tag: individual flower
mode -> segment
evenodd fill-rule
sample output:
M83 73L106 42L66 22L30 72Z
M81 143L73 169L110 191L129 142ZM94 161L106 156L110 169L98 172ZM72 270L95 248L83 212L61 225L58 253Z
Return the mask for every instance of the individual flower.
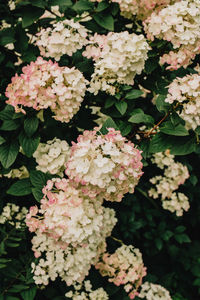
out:
M38 165L37 165L36 169L41 171L45 173L49 172L51 174L56 174L62 177L63 177L63 172L65 168L65 164L69 158L70 148L68 144L65 140L61 140L57 138L55 138L52 140L47 141L47 143L40 143L37 148L33 155L34 159L35 158Z
M168 69L172 70L177 69L182 66L186 68L192 61L196 55L200 53L200 41L199 43L200 35L200 4L199 0L183 0L163 8L159 13L153 12L151 15L144 23L144 28L147 34L147 38L153 41L156 38L165 40L171 42L173 46L173 50L169 54L165 54L160 60L161 64L166 63L170 64L169 65Z
M86 49L83 53L83 55L89 58L92 57L94 60L94 73L92 74L89 91L92 93L97 94L99 90L105 91L110 94L114 95L116 92L116 85L122 84L133 85L136 74L141 74L144 67L145 61L147 58L147 53L150 48L143 35L136 35L135 33L129 34L128 31L118 33L114 32L109 32L107 36L103 35L96 35L90 38L90 42Z
M79 109L82 101L85 94L87 82L80 71L74 68L63 67L59 67L57 63L53 63L51 60L45 61L42 57L38 57L36 61L25 67L23 67L22 72L23 72L20 76L16 74L12 79L12 81L8 86L6 90L6 95L8 99L6 102L14 107L16 112L21 112L26 113L22 106L31 107L36 110L46 109L49 107L55 115L54 118L62 122L69 122Z
M106 253L102 255L101 259L95 266L99 271L102 276L108 276L109 278L108 280L118 286L121 285L125 285L124 287L125 291L129 293L130 299L134 299L138 294L138 289L142 283L142 279L146 274L146 269L144 266L141 253L140 253L139 249L135 248L132 246L123 245L112 254Z
M199 66L195 69L198 73L197 74L187 75L181 78L175 78L169 86L168 93L167 98L166 96L165 102L172 104L174 103L178 103L181 109L178 113L181 118L185 121L185 125L186 129L190 129L195 130L200 124L200 70Z
M43 29L38 33L36 35L35 39L35 43L39 48L41 56L47 57L51 57L55 58L55 60L59 61L62 55L66 54L70 56L74 53L79 49L80 49L87 44L87 40L88 30L78 22L74 22L73 19L70 20L66 19L52 24L52 28L50 27Z
M172 300L172 299L168 290L167 290L163 287L161 285L155 284L148 282L144 282L146 283L142 284L141 289L139 296L139 298L145 299L148 300Z
M93 198L99 195L103 198L110 201L120 201L125 193L133 193L135 187L138 183L139 179L143 173L142 168L143 165L141 161L142 159L141 152L129 141L121 135L120 131L117 131L113 128L108 128L108 133L104 135L98 132L99 128L96 128L92 131L84 131L83 135L79 135L77 142L72 145L70 157L66 165L66 173L71 181L76 183L83 192Z

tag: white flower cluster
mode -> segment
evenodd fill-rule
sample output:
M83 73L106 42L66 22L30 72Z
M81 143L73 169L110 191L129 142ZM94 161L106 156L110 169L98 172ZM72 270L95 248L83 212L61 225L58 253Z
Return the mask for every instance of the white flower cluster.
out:
M99 90L105 91L113 95L115 94L116 90L115 86L118 84L123 84L134 85L134 78L136 74L141 74L144 67L145 60L147 59L147 53L150 48L143 35L137 35L134 33L130 34L126 31L118 33L114 32L109 32L107 36L101 36L97 35L90 39L90 45L86 46L86 51L82 54L88 57L93 57L95 61L94 66L94 72L91 79L89 91L92 93L97 94Z
M138 289L142 282L142 278L146 275L146 268L143 263L142 256L139 249L135 248L131 245L127 246L128 245L123 245L117 249L114 253L110 255L109 253L104 253L100 261L95 266L99 271L102 276L108 276L110 282L112 282L117 286L121 285L125 285L124 287L125 291L129 293L130 299L134 299L134 297L138 295Z
M108 295L103 288L99 288L95 290L92 290L92 286L90 281L88 279L81 284L77 285L74 285L75 292L70 291L64 295L68 298L72 298L72 300L107 300L109 299Z
M12 169L9 173L2 175L8 178L17 178L21 179L30 177L29 176L29 173L26 167L24 166L23 166L18 169Z
M187 75L182 78L178 78L174 79L172 83L169 86L167 98L166 97L165 102L172 104L176 102L180 103L181 109L179 113L180 117L185 121L185 125L186 129L190 129L195 130L199 125L200 127L200 69L198 66L195 70L199 72L197 74Z
M58 275L69 285L74 284L76 281L81 282L88 273L92 264L96 263L101 252L105 250L105 238L110 235L113 228L116 223L115 213L113 209L103 207L101 199L93 201L88 197L83 195L80 190L73 187L69 180L55 178L47 182L47 186L43 188L44 197L41 201L41 208L31 207L26 219L26 223L29 228L29 230L36 233L32 240L33 247L32 248L36 257L44 256L39 261L37 265L33 264L34 279L37 284L48 285L49 279L54 280Z
M141 289L139 296L139 298L145 299L148 300L172 300L172 299L168 290L167 290L163 287L161 285L155 284L148 282L144 282L146 283L142 284Z
M51 174L56 174L62 177L63 177L63 172L65 168L64 166L68 159L69 158L70 148L68 144L65 140L61 140L57 138L55 138L52 140L47 141L47 143L40 143L36 151L34 152L33 157L35 158L38 165L37 165L36 169L41 171L45 173L48 172Z
M188 210L190 206L189 205L188 197L181 193L177 193L173 192L178 189L179 185L184 184L185 180L189 177L189 173L187 167L183 165L179 162L174 162L174 155L171 155L168 150L163 153L161 152L153 155L152 162L157 164L160 169L164 170L164 174L156 176L150 179L150 181L156 188L151 188L148 192L150 197L152 197L155 199L159 198L161 195L161 199L163 208L176 213L177 216L182 216L184 211Z
M8 3L9 8L10 10L14 10L16 7L16 1L14 0L9 0Z
M144 22L144 27L147 34L148 39L154 40L155 37L161 39L171 42L175 51L171 51L169 55L165 55L163 59L161 57L161 63L167 62L171 64L170 69L176 69L182 66L186 67L190 64L192 59L194 59L195 55L200 53L200 46L199 42L200 36L200 0L183 0L181 1L162 9L159 13L152 13L150 17ZM180 50L182 57L178 54Z
M92 131L84 131L83 135L79 135L77 143L73 143L71 150L71 155L66 165L66 174L68 175L69 179L78 184L82 192L94 198L98 195L109 201L120 201L125 193L133 193L135 187L138 183L139 179L143 173L142 170L142 159L141 152L134 145L134 144L124 138L119 131L117 131L112 128L108 128L108 134L103 135L98 132L99 128L96 128Z
M7 203L6 207L5 205L2 212L0 216L0 224L4 224L7 223L13 226L17 229L18 229L22 228L25 224L25 219L28 212L28 210L24 207L20 208L20 207L12 203Z
M57 61L59 61L62 55L66 54L70 56L78 50L85 46L88 42L86 38L88 33L88 30L78 22L74 22L73 19L69 20L65 19L65 20L54 23L52 25L53 28L49 27L41 30L35 37L35 44L39 47L41 55L45 57L53 57Z

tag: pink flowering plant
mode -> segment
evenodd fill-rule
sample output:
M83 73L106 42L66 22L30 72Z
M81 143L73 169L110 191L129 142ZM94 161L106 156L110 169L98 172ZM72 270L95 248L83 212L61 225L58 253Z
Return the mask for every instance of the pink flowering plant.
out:
M0 7L0 181L1 190L0 213L0 300L126 300L130 299L163 300L197 300L200 296L200 279L199 204L200 122L200 0L8 0L1 0Z

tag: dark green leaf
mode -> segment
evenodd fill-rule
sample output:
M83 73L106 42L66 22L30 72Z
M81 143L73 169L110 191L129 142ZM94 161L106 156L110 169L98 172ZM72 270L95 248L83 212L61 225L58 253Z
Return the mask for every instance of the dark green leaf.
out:
M76 11L87 11L92 10L94 6L93 3L85 0L80 0L74 4L73 9Z
M109 128L113 128L117 130L118 130L118 128L116 124L112 119L112 118L109 117L105 122L102 127L100 131L101 131L102 134L105 134L109 131L106 130Z
M30 172L30 180L33 186L39 188L43 188L46 183L48 179L50 179L48 175L43 173L40 171L35 171L35 170Z
M18 120L5 120L0 128L1 130L8 131L17 130L15 129L19 128L20 124L19 124Z
M36 131L38 127L39 123L39 121L37 117L32 117L25 119L24 124L24 128L25 132L29 137L33 135Z
M124 115L127 109L127 105L128 106L126 102L122 101L118 102L116 102L115 105L117 109L121 114L122 115Z
M5 141L5 139L4 138L0 136L0 145L2 145Z
M22 23L22 27L25 28L31 25L37 20L38 20L40 16L44 13L44 9L43 9L39 7L34 7L34 8L31 6L27 6L23 7Z
M12 143L4 143L4 144L0 146L0 160L4 168L9 168L14 162L18 154L19 150L19 144L15 141L10 142Z
M28 195L32 193L31 187L31 183L29 178L25 178L25 179L18 180L18 181L11 185L11 187L7 190L7 194L13 195L16 196L21 196Z
M189 134L189 133L182 124L177 124L179 125L175 126L170 122L172 121L166 121L168 122L164 122L160 128L159 128L161 132L165 133L169 135L180 136L188 136Z
M169 104L165 102L166 96L167 95L158 95L158 97L156 99L156 106L158 110L158 111L163 112L163 111L165 112L169 110L170 106Z
M140 97L143 93L141 90L137 90L136 89L132 90L126 94L125 99L130 100L136 99Z
M3 46L4 46L10 43L14 43L15 41L15 36L14 38L15 32L13 28L7 28L1 31L0 32L0 45Z
M21 147L22 145L23 150L28 157L31 157L32 155L36 150L39 144L40 139L39 136L35 137L29 137L23 132L21 132L19 136L19 140Z
M112 31L114 31L114 20L112 16L111 17L110 13L101 12L101 13L96 14L94 15L94 19L97 23L97 24L106 29Z
M97 8L95 10L96 12L100 12L104 10L108 7L109 7L109 3L105 1L101 1L103 2L99 2Z
M29 289L20 293L23 299L24 300L34 300L35 298L36 293L37 289L37 287L33 287Z
M43 194L41 190L37 188L32 188L32 193L35 199L39 202L40 202L44 195Z

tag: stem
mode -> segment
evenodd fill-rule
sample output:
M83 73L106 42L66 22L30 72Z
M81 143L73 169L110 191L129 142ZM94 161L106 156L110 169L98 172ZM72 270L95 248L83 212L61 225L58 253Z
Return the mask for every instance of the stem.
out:
M154 130L156 130L159 125L169 116L170 112L169 110L162 119L155 125L154 126L148 133L147 131L146 137L150 137L148 136L152 134Z
M145 192L141 189L137 187L134 189L136 190L140 193L147 199L149 200L156 209L159 209L159 207L152 198L148 197L147 193Z
M123 241L116 238L112 236L109 237L116 241L123 245L124 245Z

